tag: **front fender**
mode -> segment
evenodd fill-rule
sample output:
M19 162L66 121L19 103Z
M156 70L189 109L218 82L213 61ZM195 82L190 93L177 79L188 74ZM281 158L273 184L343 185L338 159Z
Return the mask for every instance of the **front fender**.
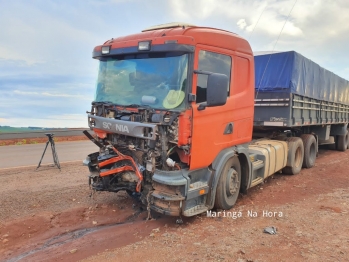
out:
M238 156L241 164L241 169L243 173L241 177L242 180L246 186L250 184L251 176L251 163L249 159L248 148L248 144L244 144L235 146L222 150L215 159L212 164L212 168L214 172L211 182L210 188L210 192L208 198L207 204L210 210L214 207L217 185L223 168L225 164L228 159L234 156ZM241 163L243 158L245 163Z

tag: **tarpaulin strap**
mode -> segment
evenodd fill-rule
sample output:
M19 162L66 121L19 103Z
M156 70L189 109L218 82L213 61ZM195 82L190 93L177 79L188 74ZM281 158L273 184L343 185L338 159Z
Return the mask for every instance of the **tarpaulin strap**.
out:
M136 171L132 168L134 167L128 166L122 166L124 167L120 167L113 169L103 172L100 173L100 176L105 176L125 171Z

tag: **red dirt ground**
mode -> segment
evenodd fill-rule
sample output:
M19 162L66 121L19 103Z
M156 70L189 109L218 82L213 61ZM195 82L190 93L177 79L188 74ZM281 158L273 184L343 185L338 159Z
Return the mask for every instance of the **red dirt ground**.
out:
M43 137L41 138L34 138L18 139L0 140L0 146L12 145L23 144L27 144L46 143L47 141L47 137ZM54 137L54 141L57 142L67 141L71 141L88 140L88 138L84 135L80 136L76 136L58 137Z
M184 224L176 225L174 217L164 217L154 214L156 220L145 221L146 214L139 203L123 192L116 193L99 193L91 197L87 182L87 169L79 162L62 164L62 171L48 166L37 171L20 168L0 170L1 183L0 188L0 260L11 261L105 261L276 261L349 261L349 152L321 151L314 168L302 170L297 176L275 175L263 184L250 190L247 195L241 195L233 211L242 213L242 217L234 219L230 217L207 217L206 214L184 219ZM268 226L276 226L277 235L264 234L263 229ZM263 216L263 211L276 212L273 216ZM257 217L248 217L249 210Z

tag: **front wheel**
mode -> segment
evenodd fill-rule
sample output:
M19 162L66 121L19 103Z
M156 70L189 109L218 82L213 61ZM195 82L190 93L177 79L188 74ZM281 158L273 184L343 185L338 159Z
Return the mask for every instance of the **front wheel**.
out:
M233 158L228 159L223 168L218 182L215 201L215 207L219 209L228 210L232 208L235 204L239 194L241 181L241 168L239 160L237 156L231 157Z

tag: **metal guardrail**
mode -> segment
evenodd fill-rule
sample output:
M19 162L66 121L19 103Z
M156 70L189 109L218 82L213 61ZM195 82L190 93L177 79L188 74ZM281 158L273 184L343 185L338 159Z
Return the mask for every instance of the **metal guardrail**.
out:
M37 131L28 132L8 133L0 133L0 140L16 139L37 138L41 138L45 137L45 133L53 133L55 137L75 136L84 136L83 132L84 130L88 130L90 132L89 128L74 128L70 129L60 130L54 129L50 130L48 129Z

